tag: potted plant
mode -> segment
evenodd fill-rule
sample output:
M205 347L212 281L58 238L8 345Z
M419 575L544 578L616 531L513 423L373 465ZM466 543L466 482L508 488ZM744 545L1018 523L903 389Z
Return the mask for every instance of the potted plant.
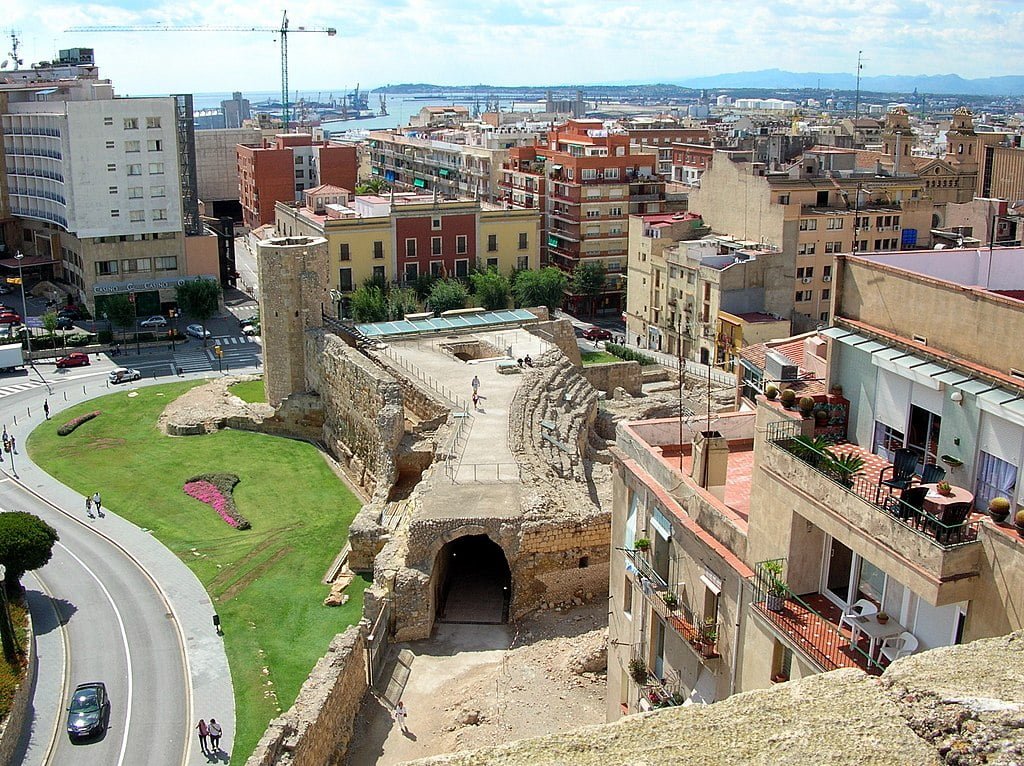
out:
M651 543L649 539L645 538L639 538L634 541L634 549L643 552L649 551Z
M939 481L936 486L937 492L941 495L948 496L952 495L952 488L951 484L947 481Z
M826 424L830 416L829 411L823 407L819 407L813 410L813 415L817 425L822 426Z
M843 386L839 384L833 384L829 390L832 395L837 396L842 396L843 392Z
M640 658L634 658L629 661L628 668L631 678L639 685L646 685L648 678L648 671L645 663Z
M798 405L801 413L804 417L809 416L812 412L815 403L813 398L809 396L800 397Z
M1010 503L1008 499L1004 497L995 497L988 503L988 511L992 519L998 523L1003 523L1009 515L1010 509Z
M775 400L779 395L779 388L773 384L769 384L764 390L765 397L769 400Z
M783 565L781 561L772 560L761 563L761 567L767 591L766 596L766 606L770 611L777 612L783 611L788 589L783 578Z
M1014 518L1014 524L1019 533L1024 537L1024 509L1016 511Z
M876 615L876 619L878 623L883 625L887 623L889 619L889 615L883 611L879 611Z
M713 651L718 638L717 624L712 620L707 618L701 626L700 631L700 637L701 643L704 647L707 654Z
M782 391L780 395L780 400L785 408L791 409L797 398L796 393L793 389L787 388Z
M661 596L662 599L666 606L671 610L675 610L679 605L679 600L676 594L671 591L666 591Z
M829 461L828 467L835 477L837 481L847 487L853 486L853 477L861 471L865 464L865 459L852 451L838 455L830 452L828 453Z

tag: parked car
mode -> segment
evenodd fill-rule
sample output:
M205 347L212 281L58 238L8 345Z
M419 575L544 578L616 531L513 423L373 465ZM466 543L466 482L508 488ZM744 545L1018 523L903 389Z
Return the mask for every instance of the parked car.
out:
M243 335L248 336L255 336L259 335L259 331L255 325L249 324L243 324L241 327L241 331Z
M91 363L88 354L81 352L73 352L56 360L56 368L61 369L83 366L87 366Z
M87 737L103 734L109 722L110 710L110 703L105 686L101 681L77 685L68 708L67 731L70 739L75 740Z
M166 327L168 323L166 318L162 316L156 315L140 321L140 326L148 328L159 328Z
M56 329L64 330L73 329L74 325L74 321L70 318L66 317L57 317Z
M58 311L58 317L66 317L75 320L82 318L82 314L76 306L66 306Z
M583 337L591 341L604 340L610 340L612 337L612 333L607 329L594 326L586 328L583 332Z
M186 334L196 338L203 339L211 337L211 332L205 329L202 325L196 324L191 324L186 327Z
M129 368L116 368L110 372L108 378L110 383L117 384L141 379L141 371Z
M16 312L10 311L0 313L0 324L20 324L23 322L21 315Z

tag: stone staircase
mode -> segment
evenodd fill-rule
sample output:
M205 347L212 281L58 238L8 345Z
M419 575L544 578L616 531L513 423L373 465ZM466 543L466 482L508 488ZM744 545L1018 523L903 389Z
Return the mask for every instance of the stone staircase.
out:
M588 443L590 427L596 413L598 393L561 352L554 350L543 355L527 373L512 402L509 428L510 446L520 463L530 468L524 474L553 475L566 480L585 481L584 452Z

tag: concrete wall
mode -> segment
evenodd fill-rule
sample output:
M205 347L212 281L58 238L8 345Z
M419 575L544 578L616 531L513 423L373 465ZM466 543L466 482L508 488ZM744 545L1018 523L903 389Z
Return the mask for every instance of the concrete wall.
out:
M34 689L37 660L35 637L31 616L28 615L26 646L27 654L25 676L15 691L10 703L10 711L0 728L0 763L13 764L15 755L22 734L29 724L32 706L32 694ZM0 565L0 578L4 568Z
M622 388L632 396L639 396L642 392L641 368L638 362L632 361L623 361L604 364L583 366L580 371L584 378L596 389L610 394L617 388Z
M263 136L262 130L252 128L195 130L196 163L199 198L206 202L233 200L239 200L239 187L236 145L241 144L261 144Z
M279 718L273 720L247 762L247 766L336 766L342 764L354 731L354 722L367 688L366 643L359 626L353 626L333 639L326 655L320 659L303 685L293 706Z

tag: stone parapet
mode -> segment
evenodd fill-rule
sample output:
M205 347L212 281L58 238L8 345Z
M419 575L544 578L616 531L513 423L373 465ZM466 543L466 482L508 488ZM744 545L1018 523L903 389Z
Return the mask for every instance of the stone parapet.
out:
M622 388L632 396L638 396L642 394L642 372L639 363L632 361L622 361L596 365L589 365L581 368L581 374L595 389L609 393L613 392L617 388Z

